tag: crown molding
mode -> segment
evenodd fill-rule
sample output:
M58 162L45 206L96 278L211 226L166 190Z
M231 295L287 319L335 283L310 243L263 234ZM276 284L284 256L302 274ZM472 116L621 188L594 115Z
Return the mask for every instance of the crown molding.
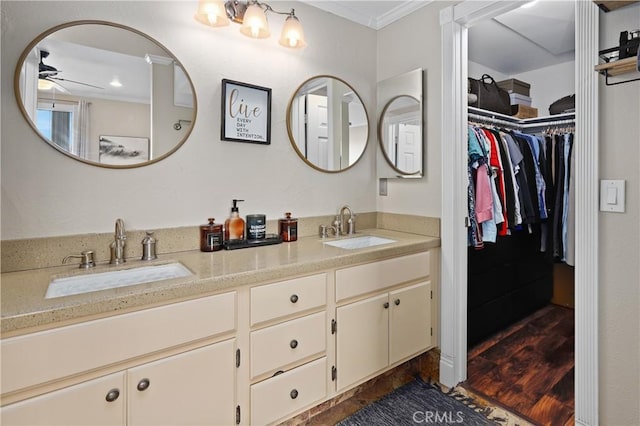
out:
M304 3L317 8L344 18L373 29L378 30L431 3L434 0L414 0L398 1L396 6L384 13L379 15L373 15L367 12L366 8L362 8L362 3L354 1L316 0L300 0Z

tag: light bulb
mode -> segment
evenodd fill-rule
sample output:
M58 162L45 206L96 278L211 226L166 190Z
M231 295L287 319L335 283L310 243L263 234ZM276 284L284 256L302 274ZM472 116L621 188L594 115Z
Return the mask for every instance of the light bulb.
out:
M197 21L209 26L217 27L229 25L229 20L226 14L226 11L222 0L200 0L197 12L194 17Z
M269 37L270 33L267 20L263 9L258 4L251 4L246 10L243 19L243 23L240 31L245 35L254 38L265 38Z
M282 46L293 48L301 48L306 46L303 29L301 24L297 17L294 15L292 10L292 14L287 17L284 26L283 25L281 36L279 42Z

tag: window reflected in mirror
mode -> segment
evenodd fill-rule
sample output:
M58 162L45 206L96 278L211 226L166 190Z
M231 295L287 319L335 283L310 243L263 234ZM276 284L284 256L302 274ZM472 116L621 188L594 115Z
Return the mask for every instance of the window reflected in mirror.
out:
M191 81L183 67L174 56L156 41L134 29L113 23L98 21L76 21L55 27L38 36L24 51L18 63L14 80L16 96L23 115L42 139L59 151L82 162L111 168L136 167L158 161L174 152L188 138L196 117L196 99Z

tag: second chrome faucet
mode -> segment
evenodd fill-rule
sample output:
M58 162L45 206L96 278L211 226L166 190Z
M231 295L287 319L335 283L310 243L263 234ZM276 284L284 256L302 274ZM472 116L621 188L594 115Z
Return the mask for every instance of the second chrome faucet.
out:
M118 218L115 224L115 232L114 241L110 245L111 258L110 259L110 264L120 264L126 262L125 253L126 238L126 233L123 220Z
M355 234L356 230L355 228L356 220L355 222L356 216L348 205L344 205L339 210L331 226L320 225L319 232L320 237L325 238L328 236L330 231L336 236L345 235L350 235ZM345 221L345 212L348 212L348 217Z

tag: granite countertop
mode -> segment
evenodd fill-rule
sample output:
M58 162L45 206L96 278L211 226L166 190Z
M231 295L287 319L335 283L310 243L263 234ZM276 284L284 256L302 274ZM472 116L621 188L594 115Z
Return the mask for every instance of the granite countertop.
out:
M389 257L419 252L440 246L440 238L380 229L361 230L354 236L373 235L392 239L396 242L365 248L348 250L323 244L336 238L321 240L318 236L300 238L295 242L236 250L207 253L196 251L188 251L160 255L156 261L142 261L138 259L129 259L125 264L116 266L100 263L88 272L69 265L1 274L1 329L3 336L24 334L28 332L144 308L236 289L240 287L287 278ZM176 262L180 262L193 272L192 276L55 298L44 298L51 278L77 274L92 273L157 264Z

